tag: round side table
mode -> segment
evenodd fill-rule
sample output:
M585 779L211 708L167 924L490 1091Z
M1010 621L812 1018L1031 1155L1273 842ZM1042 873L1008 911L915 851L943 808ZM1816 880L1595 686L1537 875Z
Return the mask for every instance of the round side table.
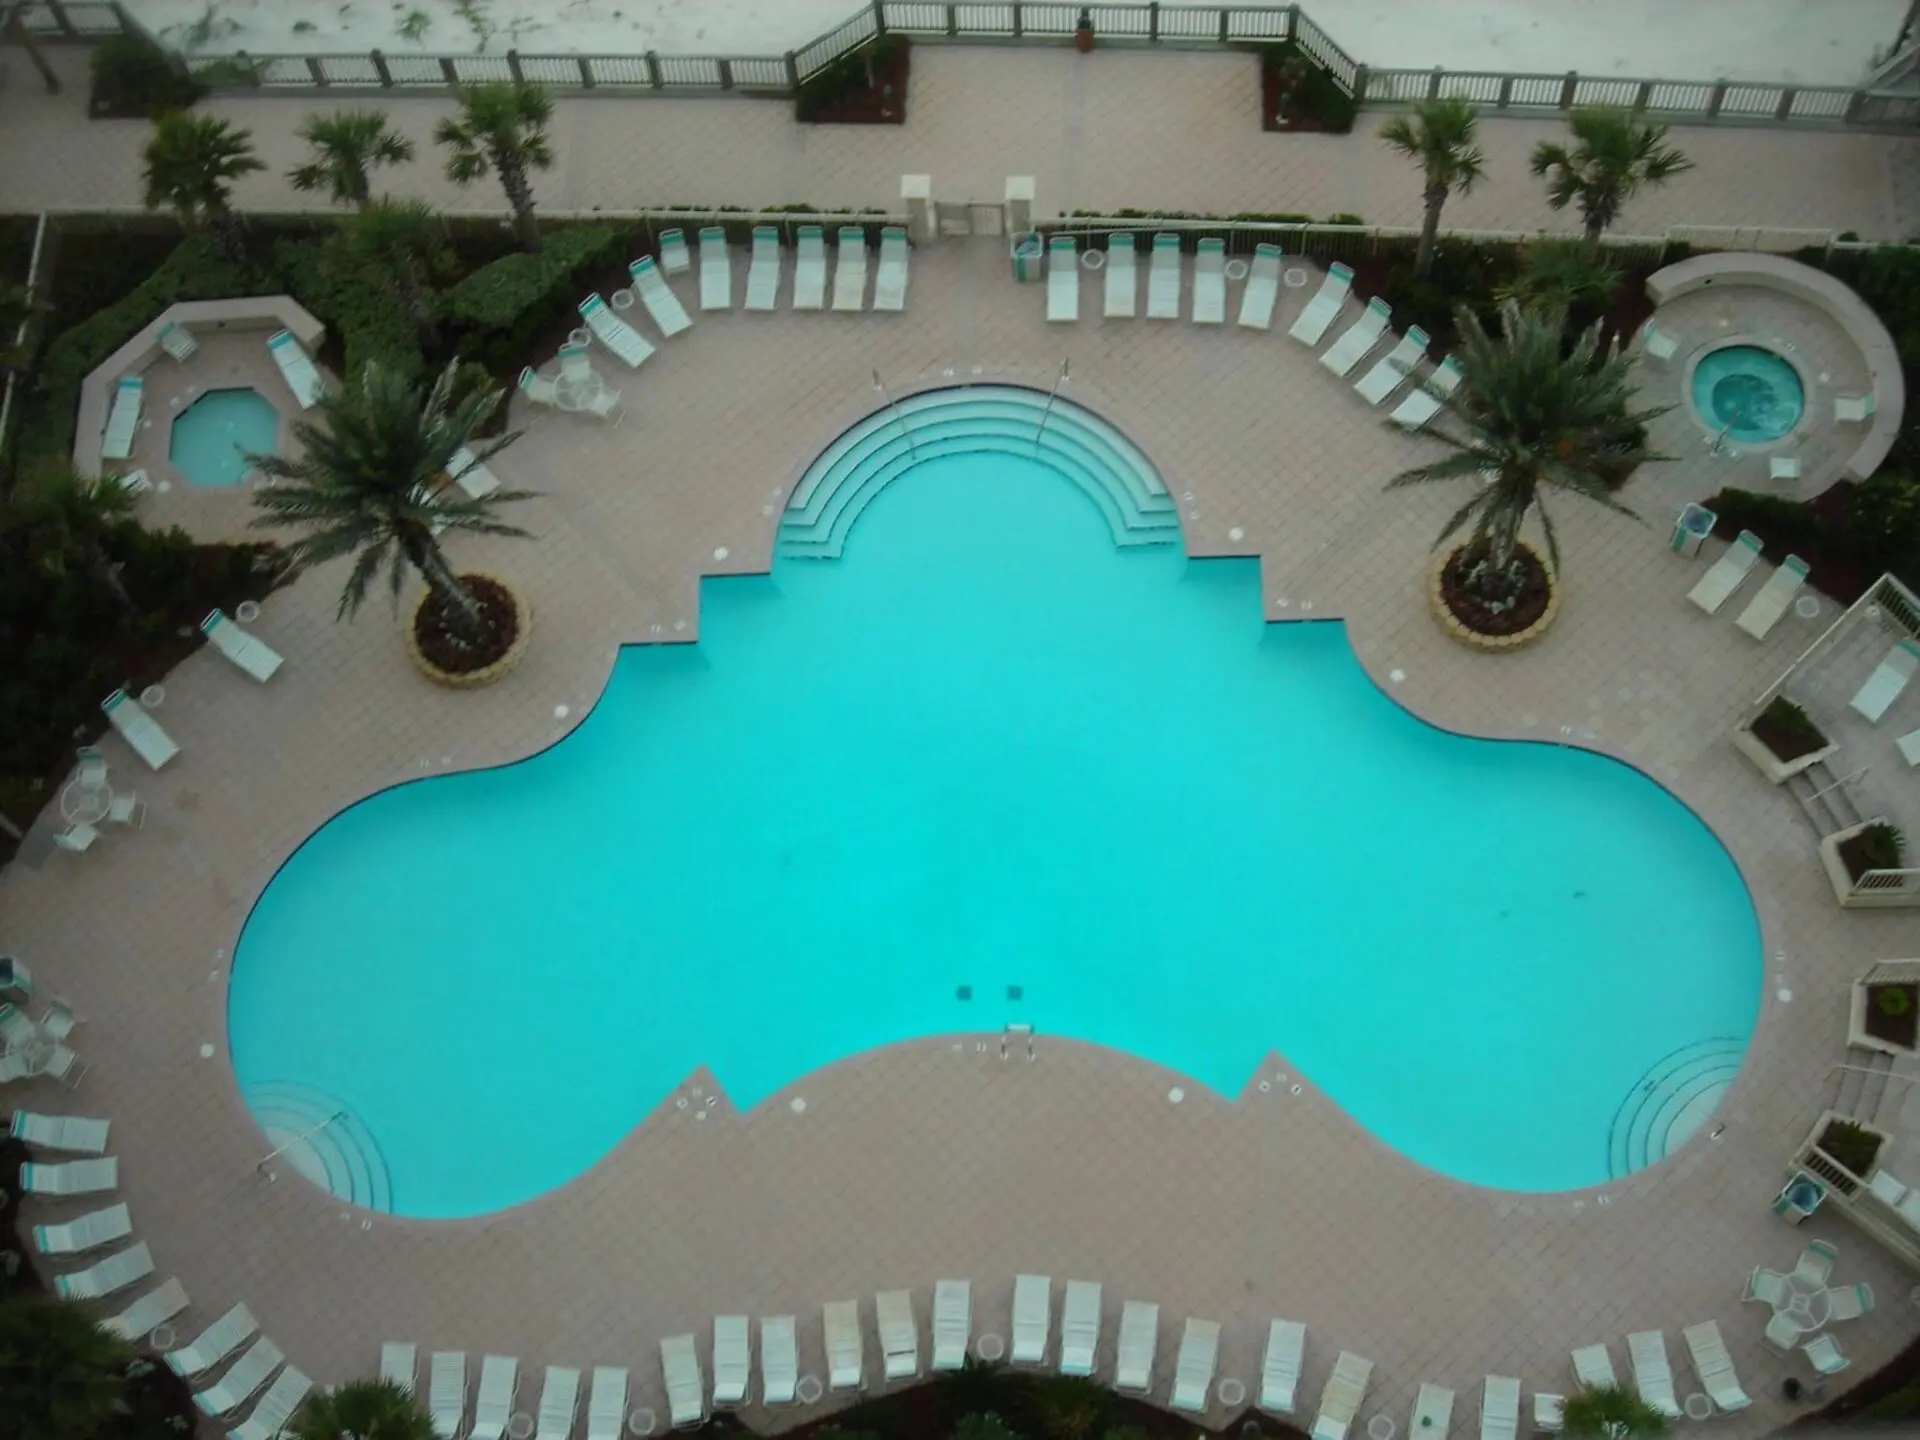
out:
M1818 618L1820 611L1819 601L1811 595L1802 595L1795 603L1795 613L1804 620L1812 620Z
M1237 282L1245 279L1251 270L1247 261L1236 258L1226 262L1223 268L1226 280Z
M628 1417L627 1427L630 1434L637 1437L651 1436L656 1428L656 1418L653 1411L646 1408L639 1408L632 1411Z
M818 1402L824 1393L822 1383L817 1376L807 1375L800 1379L796 1388L796 1394L801 1403L810 1405Z
M177 1342L177 1335L171 1324L163 1323L152 1328L147 1337L148 1342L157 1352L165 1352L171 1350Z
M1376 1413L1367 1422L1367 1433L1371 1440L1393 1440L1396 1433L1395 1422L1385 1413Z
M511 1415L506 1428L506 1433L510 1440L530 1440L535 1428L534 1416L527 1412L516 1412Z
M1247 1396L1246 1385L1237 1378L1229 1377L1218 1381L1217 1395L1221 1404L1231 1409L1237 1408L1245 1403Z
M1108 256L1104 250L1090 248L1081 252L1079 262L1082 268L1091 271L1097 271L1104 267Z
M1713 1404L1706 1394L1697 1392L1687 1396L1683 1407L1688 1418L1697 1421L1704 1421L1713 1418Z
M632 309L636 298L633 290L624 288L615 291L609 298L610 305L617 311L626 311Z
M258 620L262 612L262 608L257 601L247 600L239 603L235 608L235 619L241 623L251 623Z
M162 684L154 684L146 687L141 693L139 697L140 704L147 709L158 709L164 704L167 692Z
M1004 1358L1006 1351L1005 1341L1000 1335L988 1333L982 1336L976 1348L981 1359L990 1363L997 1362Z

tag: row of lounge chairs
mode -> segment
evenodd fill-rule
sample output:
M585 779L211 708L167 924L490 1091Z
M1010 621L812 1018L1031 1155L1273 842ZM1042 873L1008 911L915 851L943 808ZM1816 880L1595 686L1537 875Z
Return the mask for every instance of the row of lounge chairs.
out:
M111 725L150 768L157 771L179 753L179 746L148 710L122 688L107 696L101 707ZM283 657L275 649L217 609L204 618L201 628L213 648L242 672L261 683L267 683L283 664Z
M1807 578L1809 567L1800 557L1789 555L1745 606L1736 621L1737 628L1756 639L1764 639L1784 615ZM1688 599L1707 614L1716 614L1754 568L1763 548L1760 538L1744 529L1730 547L1708 569L1689 593Z
M103 460L128 460L143 415L144 379L136 374L118 379L102 435L101 456ZM325 393L325 381L307 351L290 332L282 328L268 338L269 351L300 408L311 408ZM198 341L182 325L170 324L162 328L159 338L164 351L182 362L198 351ZM141 482L129 487L137 491L149 488L142 472L138 472Z

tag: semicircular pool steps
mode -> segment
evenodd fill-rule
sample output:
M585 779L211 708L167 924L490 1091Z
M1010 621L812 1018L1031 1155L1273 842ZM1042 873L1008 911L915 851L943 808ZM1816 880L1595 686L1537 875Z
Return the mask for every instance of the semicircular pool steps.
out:
M243 1091L244 1099L277 1155L276 1162L294 1169L316 1185L339 1198L369 1210L392 1214L393 1200L389 1171L379 1145L362 1121L337 1098L316 1087L290 1082L274 1082L248 1086Z
M1746 1043L1734 1037L1713 1037L1677 1048L1650 1067L1623 1100L1609 1129L1609 1174L1616 1179L1664 1160L1688 1142L1711 1119L1737 1075L1746 1055Z
M889 483L920 463L947 456L989 452L1035 460L1077 486L1099 509L1117 547L1169 545L1180 538L1178 510L1150 461L1119 431L1080 407L1031 390L1009 386L970 386L920 393L865 418L834 441L797 484L781 523L779 554L803 558L837 559L859 514Z

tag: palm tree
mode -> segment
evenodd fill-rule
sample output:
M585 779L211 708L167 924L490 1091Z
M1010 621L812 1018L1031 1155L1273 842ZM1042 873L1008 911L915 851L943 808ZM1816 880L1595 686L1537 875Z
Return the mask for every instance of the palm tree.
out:
M1471 522L1467 553L1478 561L1471 587L1489 601L1504 602L1516 597L1525 576L1514 556L1523 522L1537 507L1553 568L1559 570L1557 536L1543 501L1545 489L1563 490L1630 517L1634 513L1612 497L1609 479L1647 460L1664 459L1646 450L1644 425L1670 407L1633 411L1629 360L1612 347L1602 349L1593 331L1582 332L1568 346L1563 311L1506 301L1500 306L1500 335L1490 335L1477 316L1463 306L1457 313L1460 383L1442 407L1463 433L1452 434L1442 425L1431 432L1455 452L1446 458L1408 470L1390 480L1389 488L1466 479L1476 483L1473 495L1443 524L1436 547Z
M1587 236L1596 239L1617 220L1624 204L1644 186L1658 185L1694 166L1679 149L1665 144L1667 127L1640 121L1628 110L1608 106L1575 110L1568 121L1573 147L1543 140L1532 153L1531 169L1534 176L1549 176L1548 199L1555 211L1577 202Z
M231 208L231 181L266 168L252 151L250 130L236 130L227 121L213 116L171 112L155 120L155 130L145 150L145 204L148 209L171 208L187 229L212 228L222 251L232 260L243 258L244 234Z
M1497 298L1566 311L1570 316L1592 318L1601 314L1613 302L1623 275L1608 260L1599 242L1589 237L1544 237L1526 244L1522 252L1519 271L1513 281L1499 290Z
M126 1368L133 1358L130 1347L99 1326L94 1308L83 1303L63 1302L46 1296L19 1294L0 1302L0 1393L8 1398L0 1408L0 1440L93 1440L116 1412L124 1392Z
M115 559L111 543L116 528L132 518L136 498L115 480L80 475L67 460L45 464L18 476L0 511L0 555L12 569L31 567L56 580L72 571L84 571L125 610L134 604L122 581L123 562Z
M365 209L371 200L369 171L381 165L394 165L411 161L415 153L412 141L389 127L383 111L345 110L328 115L309 115L296 132L312 147L313 158L287 172L294 189L304 192L326 191L333 202Z
M1415 262L1415 275L1424 279L1432 268L1442 208L1453 191L1466 195L1484 175L1485 155L1476 143L1477 109L1462 97L1449 97L1419 102L1412 117L1396 116L1380 129L1383 141L1421 166L1424 177L1424 217Z
M431 207L419 200L384 197L365 206L345 221L339 234L337 255L350 262L371 267L396 289L429 347L439 347L440 335L430 298L429 281L450 268L454 257L442 237L439 223Z
M492 171L498 178L512 210L514 233L524 248L538 252L542 243L535 215L529 171L550 169L553 159L545 128L552 116L552 102L543 87L523 82L503 82L461 87L457 92L461 108L458 116L444 118L435 129L435 141L449 148L446 171L450 180L465 185Z
M245 458L271 482L254 494L263 513L252 522L258 527L296 527L308 533L288 550L292 564L316 564L348 554L356 556L340 597L336 618L350 619L358 612L373 581L384 565L396 610L405 575L415 571L472 642L484 639L485 614L446 558L437 538L442 529L524 538L528 532L494 518L497 506L530 498L532 492L501 490L479 500L444 487L454 452L466 446L480 464L519 437L515 431L482 443L474 438L503 401L501 389L464 382L451 363L423 396L420 386L369 361L355 381L320 400L317 417L294 422L294 458L251 453Z
M1663 1434L1667 1428L1665 1418L1635 1392L1618 1386L1585 1387L1566 1397L1563 1409L1563 1428L1568 1437L1589 1437L1593 1440L1643 1440Z
M435 1430L414 1395L393 1381L382 1379L349 1382L309 1398L296 1413L287 1431L290 1440L434 1440Z

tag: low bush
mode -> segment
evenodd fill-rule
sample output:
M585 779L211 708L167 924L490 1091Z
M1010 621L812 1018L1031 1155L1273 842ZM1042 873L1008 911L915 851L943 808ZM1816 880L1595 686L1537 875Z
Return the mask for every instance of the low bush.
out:
M867 96L890 74L905 64L910 44L903 36L881 35L832 61L800 84L796 99L796 116L802 123L814 123L848 109L857 97ZM904 113L905 96L901 94L897 100Z
M1905 469L1887 469L1864 482L1838 482L1809 504L1736 489L1721 491L1705 503L1717 516L1716 534L1729 539L1749 529L1772 551L1797 555L1809 563L1811 584L1838 601L1851 604L1883 574L1891 573L1910 586L1920 585L1920 484Z
M378 362L382 369L416 378L428 365L414 320L396 298L391 283L371 266L345 261L313 241L286 240L276 243L272 251L273 265L285 289L329 329L324 356L342 376L355 375L369 361Z
M528 362L536 338L563 317L577 302L587 278L613 260L624 232L604 226L550 231L539 253L515 252L478 269L439 296L439 311L455 336L455 347L461 358L474 360L499 375Z
M94 46L90 60L91 85L88 111L91 117L133 118L150 117L166 111L189 108L206 94L206 87L192 77L178 57L171 55L143 34L122 31L107 37Z
M1265 87L1284 94L1286 123L1333 133L1350 133L1358 110L1355 100L1334 79L1330 72L1294 41L1261 47L1262 68L1271 77Z

